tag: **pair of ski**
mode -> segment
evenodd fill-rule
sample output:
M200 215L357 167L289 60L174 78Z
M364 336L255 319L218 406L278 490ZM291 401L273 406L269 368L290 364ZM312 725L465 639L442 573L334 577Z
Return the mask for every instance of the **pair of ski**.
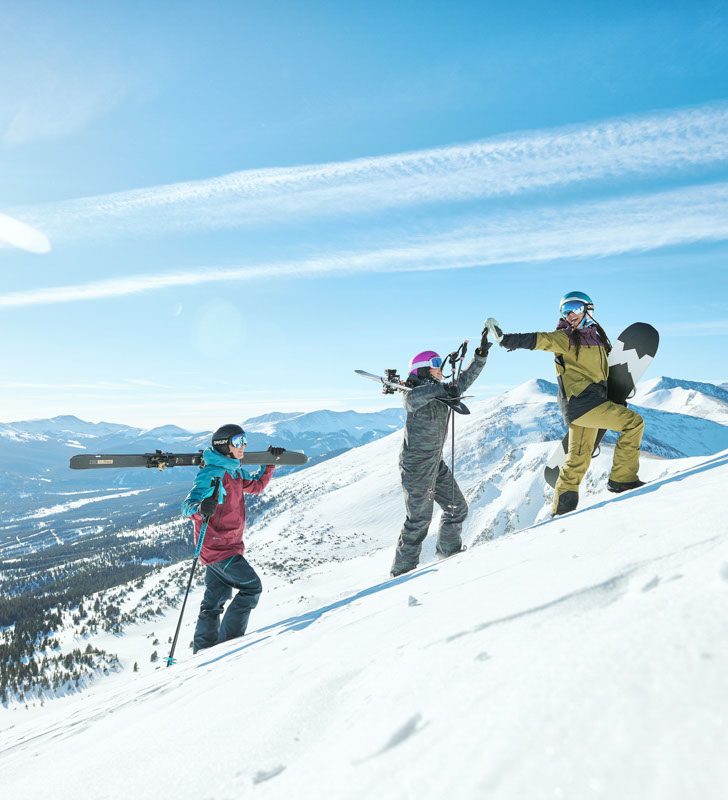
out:
M70 460L70 469L138 468L154 468L161 470L178 466L195 466L199 467L204 465L203 452L178 454L174 453L166 453L158 450L153 453L141 454L112 454L96 455L84 454L73 456ZM245 465L300 466L306 463L308 459L304 453L296 451L285 451L277 456L268 451L254 452L245 452L240 464Z
M406 386L403 382L391 381L374 374L361 370L354 370L356 374L379 383L390 390L400 391L404 393L410 392L413 387ZM446 405L452 410L460 414L467 415L471 413L462 401L472 396L461 396L452 398L436 398L436 400Z
M629 326L618 336L608 357L609 371L607 392L608 400L622 405L633 395L636 385L656 355L659 344L659 333L654 327L646 323L637 322ZM544 479L551 487L555 487L561 469L567 460L569 445L569 430L553 452L544 470ZM402 383L390 381L377 375L360 370L355 370L356 374L378 382L392 390L407 392L412 390ZM470 414L469 410L461 402L462 398L456 398L451 401L440 399L459 413ZM601 428L597 433L594 452L596 453L603 438L607 431Z

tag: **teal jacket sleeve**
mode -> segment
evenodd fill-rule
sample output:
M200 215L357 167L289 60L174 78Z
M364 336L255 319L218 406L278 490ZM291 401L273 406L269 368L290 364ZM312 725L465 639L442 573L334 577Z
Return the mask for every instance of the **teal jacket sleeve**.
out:
M190 517L198 511L200 502L207 497L212 496L214 489L214 478L219 476L218 471L203 467L198 472L196 476L192 487L188 495L181 505L181 514L186 517ZM219 501L221 502L223 498L223 492L221 491Z

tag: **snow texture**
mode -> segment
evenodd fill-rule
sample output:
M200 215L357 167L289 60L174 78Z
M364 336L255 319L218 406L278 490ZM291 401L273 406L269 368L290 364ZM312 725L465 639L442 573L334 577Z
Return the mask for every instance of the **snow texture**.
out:
M576 512L491 540L479 535L490 517L484 493L496 501L508 490L497 484L489 490L479 469L466 481L473 511L466 534L473 546L466 552L395 579L386 580L402 506L390 477L397 458L393 435L277 482L280 513L266 512L251 539L249 555L253 564L325 550L288 580L278 575L264 581L266 589L247 637L192 656L182 652L175 668L123 673L93 685L83 696L67 697L39 709L4 711L0 718L0 760L4 791L9 797L76 799L80 791L97 798L235 797L456 798L723 798L728 781L724 711L728 703L728 532L723 497L728 476L728 452L672 461L646 456L641 474L652 482L637 491L614 497L599 486L609 462L592 471L594 483ZM535 422L528 408L543 386L520 387L492 410L489 462L518 475L519 515L538 517L544 496L537 499L532 465L548 456L551 420L541 412ZM476 463L477 434L462 422L462 458ZM145 626L122 637L127 652L141 651ZM188 642L200 593L194 592L180 641ZM504 430L524 443L515 454L500 450ZM341 479L320 499L321 487L338 473ZM522 410L497 416L518 399ZM164 623L172 633L176 613ZM530 445L539 431L545 441Z

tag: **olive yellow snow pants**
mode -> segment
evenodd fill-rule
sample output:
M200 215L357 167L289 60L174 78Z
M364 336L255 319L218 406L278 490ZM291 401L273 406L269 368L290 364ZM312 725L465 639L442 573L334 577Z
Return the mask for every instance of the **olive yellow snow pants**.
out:
M632 482L638 479L640 445L644 428L644 422L641 416L625 406L607 401L579 417L569 425L569 448L566 461L560 472L555 488L553 511L557 509L559 497L562 493L569 491L578 492L578 488L590 464L597 432L600 428L622 432L616 443L610 479L619 482Z

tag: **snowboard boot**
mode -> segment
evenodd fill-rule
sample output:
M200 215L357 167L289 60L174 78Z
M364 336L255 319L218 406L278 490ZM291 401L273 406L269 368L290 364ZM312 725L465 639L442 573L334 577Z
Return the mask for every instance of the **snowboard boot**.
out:
M559 495L557 507L552 513L552 517L568 513L576 509L579 497L577 491L566 491Z
M620 482L609 479L608 482L607 487L610 492L616 493L620 493L641 487L646 483L638 479L631 482Z
M408 567L393 566L390 572L390 577L395 578L407 573L415 569L416 565Z

